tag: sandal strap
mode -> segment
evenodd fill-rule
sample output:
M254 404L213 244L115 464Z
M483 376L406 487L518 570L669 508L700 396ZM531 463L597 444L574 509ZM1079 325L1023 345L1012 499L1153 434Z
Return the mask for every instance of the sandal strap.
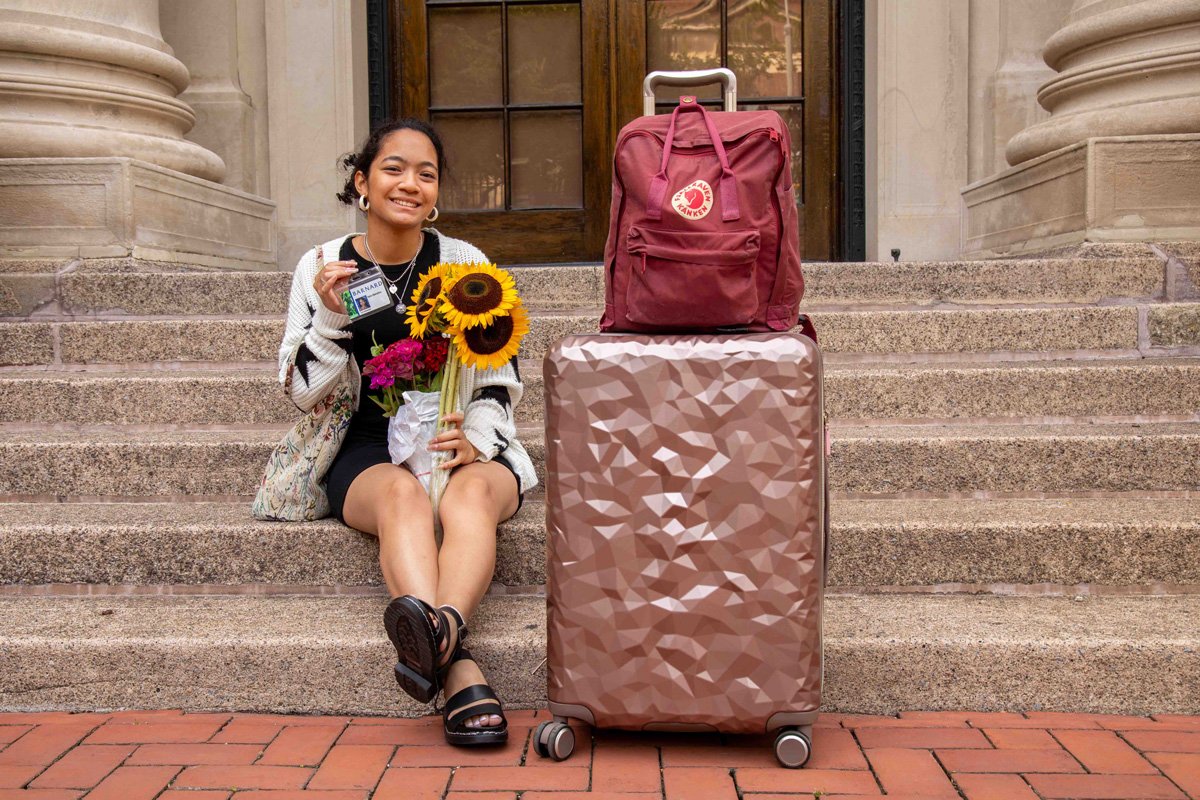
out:
M457 635L459 640L463 639L467 635L468 627L464 617L454 606L448 604L444 604L437 610L447 612L455 618L457 629Z
M456 729L465 720L471 717L494 714L504 717L502 705L491 687L485 684L478 684L466 688L458 692L447 700L445 708L446 724L452 729ZM469 705L478 701L489 701L480 702L476 705ZM488 726L497 729L502 726Z

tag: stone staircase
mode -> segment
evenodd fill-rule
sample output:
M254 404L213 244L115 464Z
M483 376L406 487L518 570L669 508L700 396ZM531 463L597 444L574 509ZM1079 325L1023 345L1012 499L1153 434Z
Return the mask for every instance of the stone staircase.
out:
M833 429L831 564L826 619L826 709L889 714L900 709L1053 710L1129 713L1200 712L1200 300L1187 288L1188 264L1200 263L1195 246L1086 246L1045 259L955 263L807 264L805 310L815 321L827 357L826 396ZM256 522L248 506L268 452L297 414L278 386L275 361L291 275L285 272L228 272L124 260L0 263L0 709L186 708L415 715L429 710L408 701L390 678L392 655L380 622L385 602L374 539L329 520L304 524ZM495 585L473 622L474 651L509 706L544 704L544 501L536 493L500 531ZM556 337L595 329L604 290L599 266L515 268L518 287L535 314L521 356L527 396L517 410L524 444L543 470L541 356Z

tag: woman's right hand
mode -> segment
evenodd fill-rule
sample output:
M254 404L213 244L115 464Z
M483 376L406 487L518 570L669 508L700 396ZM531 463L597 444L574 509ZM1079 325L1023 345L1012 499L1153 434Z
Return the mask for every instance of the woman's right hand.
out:
M332 261L324 264L314 278L313 286L325 307L334 313L345 314L346 310L341 296L349 281L349 277L358 271L354 261Z

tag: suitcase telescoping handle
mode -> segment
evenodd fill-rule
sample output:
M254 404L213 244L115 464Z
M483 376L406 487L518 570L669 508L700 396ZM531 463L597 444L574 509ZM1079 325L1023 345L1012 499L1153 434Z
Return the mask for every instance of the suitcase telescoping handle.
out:
M735 73L726 68L683 71L655 71L648 74L643 82L644 116L651 116L655 114L655 104L656 100L655 89L659 86L678 86L691 87L707 85L716 82L722 85L724 100L724 111L731 112L736 111L736 98L737 90Z

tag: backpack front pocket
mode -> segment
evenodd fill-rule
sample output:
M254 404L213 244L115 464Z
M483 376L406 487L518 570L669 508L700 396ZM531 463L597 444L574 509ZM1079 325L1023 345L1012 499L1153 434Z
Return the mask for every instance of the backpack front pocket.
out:
M645 325L704 328L745 325L752 322L759 307L755 270L759 252L760 236L758 230L702 231L659 230L632 225L627 236L631 273L626 296L626 315L629 321Z

